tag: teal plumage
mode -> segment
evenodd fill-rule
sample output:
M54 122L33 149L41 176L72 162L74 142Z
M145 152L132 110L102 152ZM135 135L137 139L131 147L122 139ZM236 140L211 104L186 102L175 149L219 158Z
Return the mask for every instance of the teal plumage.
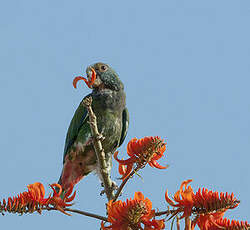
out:
M85 69L89 79L91 76L91 69L93 68L96 73L96 79L92 86L94 91L86 96L91 96L93 100L92 104L92 108L97 118L98 131L106 138L102 141L102 143L105 153L106 160L111 170L111 156L115 151L123 142L127 134L129 119L128 111L126 107L126 97L123 84L114 70L106 64L102 63L97 63ZM71 121L67 134L65 144L63 160L63 170L59 182L62 186L64 190L67 190L71 183L74 185L80 181L84 176L95 170L98 174L98 170L96 157L92 143L90 127L88 121L88 114L86 109L81 102L76 111Z

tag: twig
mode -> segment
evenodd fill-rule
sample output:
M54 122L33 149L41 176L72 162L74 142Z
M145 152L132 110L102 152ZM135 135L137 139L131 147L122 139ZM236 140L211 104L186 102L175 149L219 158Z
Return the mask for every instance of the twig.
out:
M180 223L178 215L177 217L176 224L177 226L177 230L180 230Z
M168 217L168 215L176 213L176 210L167 210L165 211L157 212L156 211L155 216L167 215Z
M130 178L132 178L135 173L140 169L142 168L138 166L123 180L123 181L117 190L117 191L114 197L113 201L115 202L121 193L125 185Z
M190 217L185 217L185 230L191 230L191 221Z
M87 108L89 117L89 122L93 139L93 144L97 158L98 163L99 165L101 177L102 177L105 191L106 195L108 199L109 200L113 199L114 195L114 190L112 185L112 181L110 177L107 164L105 160L105 153L100 140L100 136L101 136L98 130L96 118L91 106L92 102L92 97L86 97L83 101L83 105Z
M65 208L64 211L76 213L78 213L78 214L90 217L104 221L106 221L107 223L108 219L107 218L102 216L87 212L75 209ZM43 209L50 211L51 210L56 210L58 209L54 208L47 207Z

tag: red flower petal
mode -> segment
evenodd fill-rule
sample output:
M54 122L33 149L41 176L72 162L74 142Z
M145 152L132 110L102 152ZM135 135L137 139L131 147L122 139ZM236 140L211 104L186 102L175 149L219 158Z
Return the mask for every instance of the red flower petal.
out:
M81 76L78 76L74 78L73 83L74 88L77 88L77 83L79 80L83 80L88 86L88 80L85 78Z
M126 160L121 160L117 158L118 152L118 151L114 153L114 159L121 164L125 165L130 164L136 162L136 157L134 157L134 156Z
M155 161L157 160L151 160L149 163L150 166L153 167L160 169L165 169L168 167L166 166L162 166L157 162Z

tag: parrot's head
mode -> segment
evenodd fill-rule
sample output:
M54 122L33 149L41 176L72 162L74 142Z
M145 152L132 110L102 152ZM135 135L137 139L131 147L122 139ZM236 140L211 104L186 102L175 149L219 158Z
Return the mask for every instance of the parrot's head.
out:
M118 91L122 89L123 89L123 84L120 80L117 73L108 65L103 63L96 63L92 65L87 67L86 71L87 75L89 81L91 81L93 72L94 69L96 76L96 78L92 85L92 88L96 90L107 89L115 90Z

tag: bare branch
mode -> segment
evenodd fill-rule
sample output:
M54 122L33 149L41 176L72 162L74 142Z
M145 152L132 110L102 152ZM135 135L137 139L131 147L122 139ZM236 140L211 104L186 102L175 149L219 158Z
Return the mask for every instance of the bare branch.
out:
M74 213L78 213L78 214L90 217L104 221L106 221L107 223L108 219L107 218L102 216L87 212L75 209L65 208L66 209L62 209L65 211ZM42 209L47 210L49 210L47 211L53 210L57 211L57 209L55 208L47 207Z
M176 212L176 210L167 210L165 211L157 212L156 211L155 216L159 216L166 215L167 216L171 214L175 214Z
M123 181L119 187L114 197L113 201L115 202L118 198L122 191L124 187L130 178L132 178L134 174L142 168L141 166L137 166Z
M98 130L96 117L93 111L91 106L92 104L92 97L86 97L83 101L83 105L87 108L89 117L89 122L93 138L93 144L97 158L98 164L100 169L100 173L103 180L104 187L106 195L108 200L110 200L114 198L114 190L112 185L113 185L112 181L110 177L107 164L105 160L105 153L101 143L100 138L101 136Z

